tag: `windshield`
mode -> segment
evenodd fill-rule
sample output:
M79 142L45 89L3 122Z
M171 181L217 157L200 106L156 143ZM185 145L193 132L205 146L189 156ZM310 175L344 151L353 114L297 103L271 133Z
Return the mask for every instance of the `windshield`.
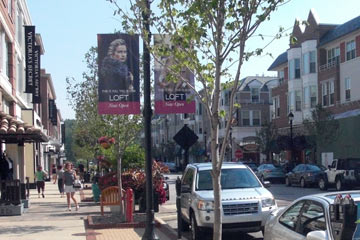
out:
M323 166L315 165L308 165L308 170L313 171L324 171L327 169Z
M246 169L235 168L237 169L222 169L221 174L221 186L223 190L225 189L248 188L261 187L261 185L257 179L252 172ZM213 190L212 181L210 170L207 170L198 172L197 185L197 190Z

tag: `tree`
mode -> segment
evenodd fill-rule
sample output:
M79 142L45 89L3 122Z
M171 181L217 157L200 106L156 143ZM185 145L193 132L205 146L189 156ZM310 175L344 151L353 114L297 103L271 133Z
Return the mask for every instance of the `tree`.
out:
M211 135L211 143L212 177L214 193L214 239L221 239L222 231L221 206L221 188L220 181L222 164L229 139L229 132L235 111L234 102L234 97L238 88L242 64L251 57L262 53L263 49L259 48L247 51L245 47L248 40L255 35L256 29L266 20L270 19L270 14L283 4L284 0L213 0L209 1L197 0L160 0L158 6L160 13L156 14L149 9L147 0L130 1L131 7L131 16L115 0L106 0L113 3L116 8L113 14L119 14L123 19L123 27L126 32L140 34L143 40L150 50L154 58L171 56L174 60L172 65L167 68L168 74L165 79L173 82L182 81L197 94L196 95L203 105L210 125ZM149 16L148 22L153 30L160 34L167 34L170 38L171 46L165 44L152 47L148 37L150 33L145 30L142 16ZM222 88L221 81L225 79L232 83L223 86L231 88L229 112L220 111L220 95ZM192 72L196 80L202 85L203 95L180 73L185 69ZM219 124L222 117L226 120L225 136L221 145L219 142ZM281 27L280 32L284 31ZM231 70L235 71L233 75Z
M73 138L73 132L75 121L76 120L72 120L68 119L64 121L65 127L65 144L64 142L65 154L66 158L68 161L75 162L75 157L74 155L75 153L73 149L73 143L74 145Z
M334 141L338 137L339 133L339 124L338 120L334 119L331 112L327 109L323 108L321 104L318 104L311 114L311 119L307 119L303 122L308 134L307 141L313 148L314 156L317 156L317 154L319 147L324 146Z
M271 159L272 161L271 155L273 148L273 147L278 136L278 132L276 127L274 123L270 121L265 123L260 130L256 132L257 138L258 136L257 143L259 146L261 152L266 155L266 160L268 163Z
M76 114L74 133L75 142L77 146L73 149L85 159L93 158L97 153L99 146L97 142L98 138L102 136L115 137L115 143L113 149L113 154L117 164L118 183L119 189L122 189L121 174L122 164L122 160L128 147L134 144L142 128L142 124L140 116L132 115L99 115L97 110L98 100L98 67L97 48L93 47L85 54L85 60L88 71L83 73L83 81L78 82L72 78L67 78L67 90L70 103L74 109ZM120 215L124 218L124 212L120 203ZM122 191L119 191L120 196Z

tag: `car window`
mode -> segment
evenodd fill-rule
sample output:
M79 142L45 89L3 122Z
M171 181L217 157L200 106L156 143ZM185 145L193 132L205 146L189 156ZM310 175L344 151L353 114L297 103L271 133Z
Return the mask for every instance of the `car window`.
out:
M313 171L321 171L322 169L322 171L326 170L326 168L322 166L314 165L308 165L307 168L308 170Z
M261 185L253 173L246 168L237 168L233 169L222 169L221 174L221 188L224 189L248 188L261 187ZM198 190L213 190L212 180L210 170L198 171L198 180L196 188Z
M299 171L301 165L299 165L295 167L292 171L295 172Z
M331 167L332 168L336 168L336 161L333 161Z
M310 232L313 231L317 231L321 230L324 231L326 230L326 221L324 215L324 210L321 204L317 202L313 201L308 201L305 205L302 211L301 218L301 219L297 227L298 227L297 232L305 236Z
M190 168L186 171L186 172L182 180L182 185L189 185L191 189L193 181L194 177L194 169Z
M297 225L300 214L300 212L305 202L306 201L300 201L296 203L285 212L283 214L279 219L279 223L290 229L294 231L296 231L296 225Z
M298 166L298 170L296 171L301 172L305 170L305 166L302 164Z

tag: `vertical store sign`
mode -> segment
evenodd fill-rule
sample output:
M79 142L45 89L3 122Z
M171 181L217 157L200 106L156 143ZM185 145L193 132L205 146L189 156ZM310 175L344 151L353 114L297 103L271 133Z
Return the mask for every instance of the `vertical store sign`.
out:
M35 26L24 26L25 28L25 54L26 74L26 80L25 93L33 93L34 87L34 58L35 38Z
M98 110L99 114L140 114L139 74L139 35L117 34L98 34L98 40L99 78L98 95L99 99L98 106Z
M53 99L49 99L48 102L48 104L49 118L52 123L54 118L54 113L55 101Z
M194 76L189 69L184 67L180 72L181 78L176 78L177 76L171 74L170 68L177 64L171 55L164 57L157 57L154 62L155 66L155 71L154 75L155 79L155 113L158 114L183 113L195 113L195 103L193 90L186 84L186 82L193 86L194 86ZM160 46L164 46L171 49L172 47L169 42L169 35L154 34L154 43L155 47Z
M40 55L41 57L40 50L40 46L35 46L34 51L34 65L33 78L34 84L32 97L33 101L33 103L41 103L40 90L40 67L41 69L40 60Z

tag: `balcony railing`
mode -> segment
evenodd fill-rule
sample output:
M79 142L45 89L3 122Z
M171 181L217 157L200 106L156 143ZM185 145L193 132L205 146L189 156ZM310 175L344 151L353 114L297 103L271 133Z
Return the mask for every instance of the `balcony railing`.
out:
M319 68L319 72L323 72L335 67L339 65L340 64L336 61L332 61L328 63L320 66Z

